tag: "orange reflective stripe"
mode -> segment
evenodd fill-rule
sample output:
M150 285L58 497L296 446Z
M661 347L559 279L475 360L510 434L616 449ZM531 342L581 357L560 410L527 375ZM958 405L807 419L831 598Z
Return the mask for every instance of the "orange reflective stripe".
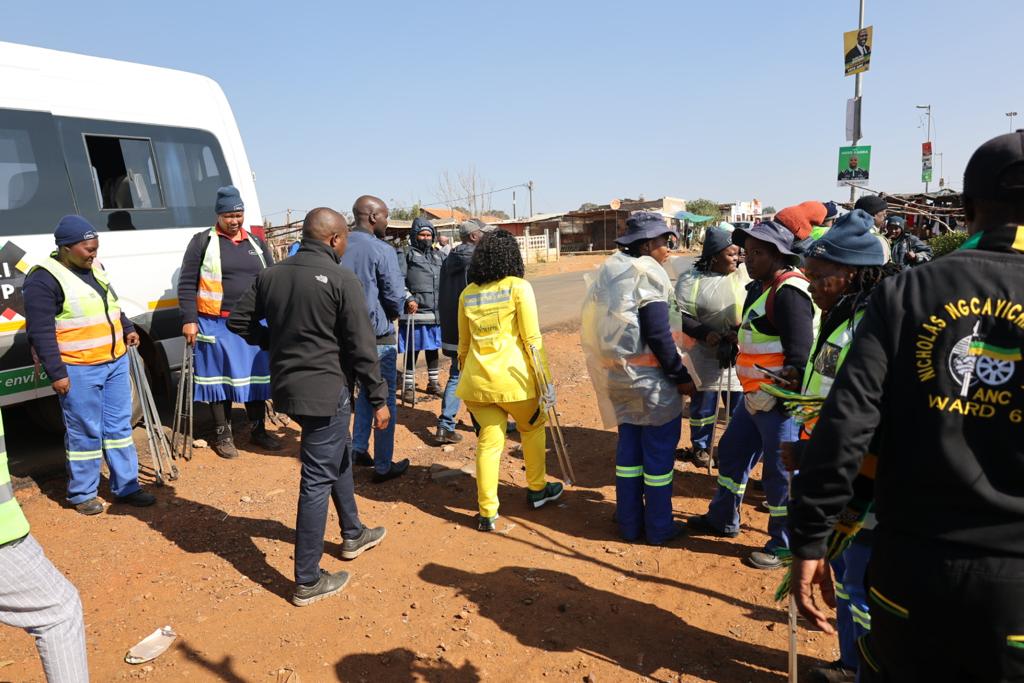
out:
M784 354L780 353L758 354L741 352L737 358L736 372L745 393L758 390L762 385L771 383L770 379L766 378L762 372L754 367L755 364L776 372L783 368L785 361Z
M58 330L56 336L62 360L66 363L74 365L94 365L108 362L123 355L126 349L123 339L123 329L119 317L113 321L113 333L109 324L99 324L76 329ZM113 357L111 353L111 339L115 339Z
M631 356L618 359L603 359L603 365L607 368L616 368L625 365L637 367L660 367L657 357L652 353Z
M222 281L205 277L200 277L199 286L197 293L197 311L206 315L219 316L222 307L221 304L223 297L223 286Z

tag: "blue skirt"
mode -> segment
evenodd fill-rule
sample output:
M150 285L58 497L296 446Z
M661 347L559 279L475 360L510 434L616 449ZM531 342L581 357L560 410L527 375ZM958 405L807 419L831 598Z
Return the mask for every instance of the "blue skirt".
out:
M430 350L436 350L441 348L441 329L440 325L432 325L414 324L413 337L414 349L416 352ZM399 321L398 353L405 353L406 339L407 329L405 321Z
M226 319L210 317L200 315L198 319L199 333L194 349L195 369L195 383L194 400L202 402L215 402L228 400L239 403L270 399L270 375L268 354L257 347L251 345L227 328Z

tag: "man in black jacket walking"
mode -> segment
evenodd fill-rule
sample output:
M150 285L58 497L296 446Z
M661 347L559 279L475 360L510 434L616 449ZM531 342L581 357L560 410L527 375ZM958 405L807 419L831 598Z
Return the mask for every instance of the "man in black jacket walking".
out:
M328 573L320 568L329 498L333 498L340 520L343 539L342 559L353 559L382 541L386 529L364 527L359 518L354 495L351 452L348 428L351 409L351 388L357 378L364 386L374 410L374 428L385 429L391 417L387 405L387 385L381 376L374 335L361 286L353 272L338 265L347 245L348 229L344 216L328 208L310 210L304 221L301 247L295 255L259 273L252 288L243 296L228 318L228 327L253 344L269 350L272 392L276 407L290 416L302 427L300 458L302 463L296 530L295 569L296 590L291 601L301 607L341 591L349 579L348 572Z
M961 250L883 282L875 293L802 457L789 512L794 594L801 612L818 628L832 633L828 619L813 597L813 585L820 585L825 602L834 606L835 593L824 557L832 525L847 533L857 530L857 512L874 498L878 521L867 580L872 629L860 642L860 681L1024 681L1024 453L1021 428L1024 409L1024 130L990 139L975 152L965 170L963 196L971 236ZM876 454L867 453L873 437L880 443Z
M457 357L459 336L458 327L459 299L468 282L468 268L476 245L485 233L494 229L478 219L470 219L459 224L461 243L450 252L441 267L439 281L438 310L441 328L442 351L451 361L448 380L442 398L441 413L438 418L437 441L439 445L459 443L463 438L456 431L456 418L461 402L455 394L460 375Z

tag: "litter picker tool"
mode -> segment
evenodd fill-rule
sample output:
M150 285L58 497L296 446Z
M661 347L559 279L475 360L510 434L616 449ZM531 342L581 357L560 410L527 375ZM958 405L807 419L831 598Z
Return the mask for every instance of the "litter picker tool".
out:
M537 384L538 402L538 414L546 408L547 416L547 424L563 476L566 485L571 486L576 479L566 445L555 405L546 403L545 397L547 386L552 384L551 378L546 372L542 356L536 346L530 345L530 359L532 363Z
M193 451L193 417L194 395L194 351L191 345L185 344L176 400L174 416L172 422L171 453L174 458L181 457L188 462L192 459Z
M154 468L157 485L162 486L166 480L176 480L179 475L177 468L173 462L171 445L160 421L154 398L143 368L141 360L136 347L128 347L130 370L142 408L143 420Z

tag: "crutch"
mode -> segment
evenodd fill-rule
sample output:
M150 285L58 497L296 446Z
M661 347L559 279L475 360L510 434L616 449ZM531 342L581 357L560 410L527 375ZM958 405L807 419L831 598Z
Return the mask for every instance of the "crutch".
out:
M130 369L143 412L143 420L154 468L156 483L160 486L164 485L165 478L172 481L178 478L178 470L173 463L170 444L160 422L154 399L142 365L141 359L135 347L128 347Z
M194 395L194 351L191 345L186 344L183 356L181 371L178 387L174 416L172 422L171 451L172 457L176 458L180 455L184 460L188 461L192 459L193 452L193 417Z
M415 381L415 367L416 359L414 343L415 314L402 316L401 319L406 323L406 333L405 354L403 358L403 367L401 375L402 381L402 388L401 392L402 402L410 407L415 407L416 400ZM411 402L406 402L406 377L411 370L412 376L412 381ZM413 366L410 369L410 358Z
M566 485L570 487L576 478L572 466L555 405L547 406L547 426L551 435L556 454ZM537 384L538 400L538 412L543 409L544 394L547 386L552 383L550 376L546 373L541 354L535 345L531 345L530 350L532 363Z

